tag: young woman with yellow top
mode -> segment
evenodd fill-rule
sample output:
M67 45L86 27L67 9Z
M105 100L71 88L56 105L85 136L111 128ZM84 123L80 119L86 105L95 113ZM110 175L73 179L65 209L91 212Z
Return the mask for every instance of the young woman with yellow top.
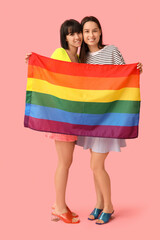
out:
M51 133L47 134L50 138L54 139L58 157L58 163L57 168L55 174L55 183L56 199L55 203L52 208L52 215L55 217L51 220L58 220L60 219L67 223L79 223L78 215L70 211L66 203L65 198L66 189L68 177L69 169L72 163L73 157L73 153L75 145L75 141L77 140L77 136L68 135ZM52 55L51 58L58 60L72 62L80 62L77 53L78 49L81 45L82 41L82 29L80 23L75 20L71 19L66 21L61 25L60 32L61 48L56 49ZM27 54L25 59L27 63L31 54Z

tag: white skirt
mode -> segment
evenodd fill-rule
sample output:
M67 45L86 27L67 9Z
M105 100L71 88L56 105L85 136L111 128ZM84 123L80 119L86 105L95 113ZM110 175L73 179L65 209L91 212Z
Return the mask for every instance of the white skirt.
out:
M121 147L126 147L126 143L125 139L106 138L92 137L78 136L78 138L76 144L83 147L85 149L92 149L93 152L102 153L106 153L112 151L119 152L121 151Z

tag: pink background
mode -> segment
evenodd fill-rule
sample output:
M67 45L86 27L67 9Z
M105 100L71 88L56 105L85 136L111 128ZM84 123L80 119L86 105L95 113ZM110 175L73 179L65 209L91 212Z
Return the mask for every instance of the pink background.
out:
M75 1L71 0L54 2L48 0L42 1L34 0L22 1L18 0L12 1L6 0L1 7L1 58L1 147L0 170L0 239L13 239L20 240L37 239L41 240L48 239L94 239L102 238L111 239L159 239L160 235L158 230L160 209L159 184L160 180L159 175L160 168L159 159L159 120L158 109L160 80L159 75L159 46L160 40L158 35L160 22L159 13L159 0L145 1L130 1L126 0L116 1L101 0L96 2L92 0ZM71 168L67 192L68 205L80 215L81 223L77 225L70 225L59 222L55 223L50 221L51 206L55 199L54 186L54 175L57 159L53 140L45 138L43 133L30 130L23 127L27 66L24 61L25 53L32 51L49 57L59 45L59 29L62 22L67 19L74 18L80 21L85 15L94 15L100 20L103 29L104 43L116 45L122 53L126 62L130 63L141 61L144 66L144 72L141 76L141 96L142 100L141 109L139 139L127 140L127 148L123 149L121 153L110 153L106 163L106 168L110 175L112 184L112 195L115 211L114 220L103 226L98 226L87 220L88 215L94 207L95 201L95 195L92 175L89 164L89 152L76 147L74 155L74 162Z

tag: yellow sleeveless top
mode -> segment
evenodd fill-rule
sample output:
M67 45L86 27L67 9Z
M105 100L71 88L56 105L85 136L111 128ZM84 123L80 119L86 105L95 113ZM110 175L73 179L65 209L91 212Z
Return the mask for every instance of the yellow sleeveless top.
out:
M57 48L52 55L51 58L58 60L64 61L71 62L71 61L65 49L63 48Z
M63 48L57 48L52 55L51 58L58 60L64 61L71 62L71 61L65 49ZM77 56L80 64L80 60L78 55Z

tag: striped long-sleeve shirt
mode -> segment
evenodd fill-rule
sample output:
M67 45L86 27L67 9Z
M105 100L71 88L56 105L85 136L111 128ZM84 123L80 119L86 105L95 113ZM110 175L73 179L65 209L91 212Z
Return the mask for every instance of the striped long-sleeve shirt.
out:
M86 63L93 64L109 64L118 65L125 64L125 62L118 48L113 45L108 45L106 46L100 50L95 52L89 52L87 55L86 59Z

